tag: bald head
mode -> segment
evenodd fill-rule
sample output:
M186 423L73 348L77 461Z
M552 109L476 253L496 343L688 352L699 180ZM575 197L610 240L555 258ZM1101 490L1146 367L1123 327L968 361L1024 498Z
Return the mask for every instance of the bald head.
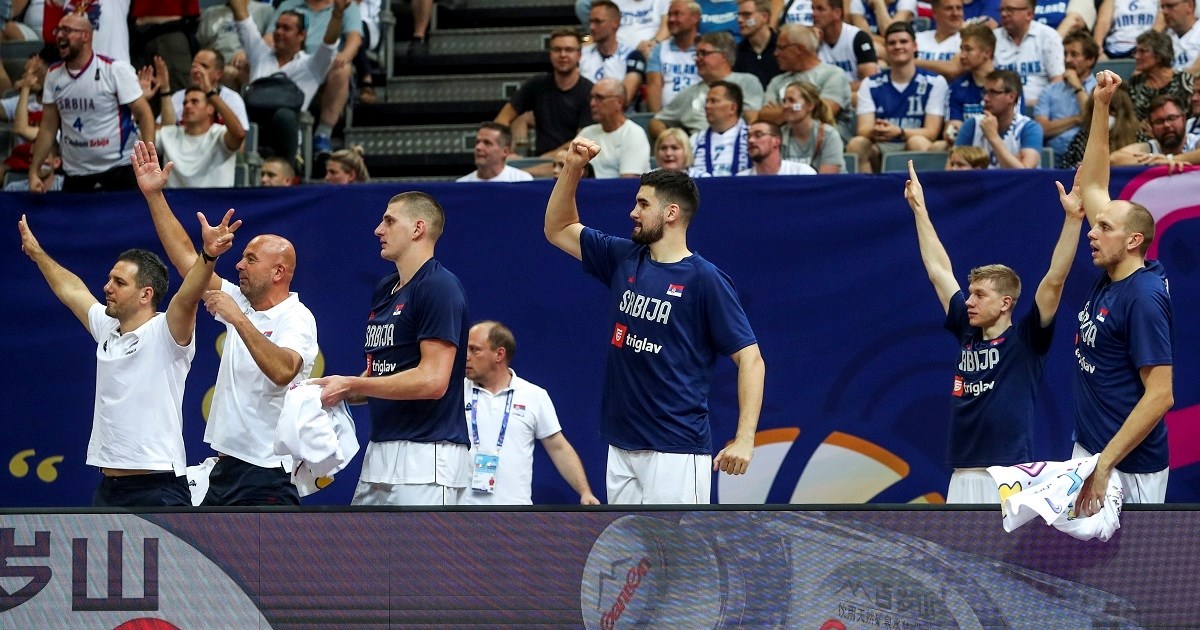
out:
M625 104L625 91L622 83L614 78L604 78L595 83L592 93L610 97L618 97L623 107Z
M250 244L256 244L261 256L272 264L280 264L285 268L286 282L290 283L296 269L297 259L294 246L288 239L274 234L262 234L251 240Z

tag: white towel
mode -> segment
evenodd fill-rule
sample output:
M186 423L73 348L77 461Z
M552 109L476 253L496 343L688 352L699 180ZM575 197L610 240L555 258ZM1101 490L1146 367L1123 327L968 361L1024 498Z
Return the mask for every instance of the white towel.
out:
M1041 516L1046 523L1080 540L1095 538L1108 541L1120 526L1119 519L1124 494L1120 478L1115 472L1110 475L1103 508L1093 516L1082 518L1075 516L1074 504L1085 480L1095 470L1098 455L1062 462L1037 462L1012 466L993 466L986 469L998 486L1003 513L1004 530L1010 533L1036 516Z
M301 497L311 494L328 485L336 473L345 468L360 449L352 416L344 401L332 407L322 407L320 403L321 387L306 381L291 387L286 394L275 434L274 451L277 455L291 456L293 460L291 479Z
M191 501L193 506L200 506L209 489L210 481L210 474L219 459L214 456L207 459L197 465L190 466L186 468L186 475L191 496Z

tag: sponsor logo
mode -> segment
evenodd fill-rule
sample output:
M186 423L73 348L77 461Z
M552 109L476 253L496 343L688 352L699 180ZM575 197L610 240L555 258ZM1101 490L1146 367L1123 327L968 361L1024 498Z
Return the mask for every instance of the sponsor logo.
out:
M963 395L963 391L964 381L961 376L957 375L955 377L952 392L953 397L960 397Z
M628 605L633 599L640 585L641 580L648 574L652 566L648 558L643 557L636 566L630 568L627 573L625 585L612 606L601 618L601 628L608 630L615 628L617 622Z
M402 312L405 305L404 303L396 304L392 313L393 316L400 315Z
M384 360L372 360L370 366L371 374L376 376L390 374L396 371L397 365L395 362L391 362Z
M636 354L644 351L654 354L658 354L661 350L663 346L660 344L656 344L644 338L638 337L631 334L626 334L625 347L633 349Z
M623 347L628 328L624 325L616 323L611 341L612 345L619 347Z
M668 284L667 295L677 297L681 297L684 289L684 285Z

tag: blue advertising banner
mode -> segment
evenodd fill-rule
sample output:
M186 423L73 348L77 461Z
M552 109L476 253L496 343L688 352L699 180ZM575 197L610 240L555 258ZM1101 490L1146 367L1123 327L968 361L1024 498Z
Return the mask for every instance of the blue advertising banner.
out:
M755 456L747 476L717 478L713 500L724 503L940 502L950 473L944 462L956 346L921 263L910 209L903 199L903 175L712 179L700 181L702 204L689 232L689 245L731 275L760 343L767 367L766 391ZM215 220L231 206L244 221L234 252L259 233L278 233L295 242L299 259L293 287L317 318L321 354L314 374L357 374L363 370L362 338L371 288L394 267L379 257L379 242L372 232L392 195L413 188L434 194L447 210L447 226L436 255L466 286L471 319L498 319L513 328L519 346L513 369L547 390L599 496L603 487L606 445L597 436L603 358L610 336L605 287L585 276L579 263L545 242L541 224L552 181L522 184L379 184L343 187L171 191L167 198L189 232L195 235L197 210ZM54 297L34 264L21 253L15 223L23 212L46 250L98 294L118 253L132 246L162 252L143 200L137 193L83 195L0 195L0 213L10 225L0 256L9 286L0 299L6 321L0 332L0 380L8 389L0 463L0 506L88 506L99 475L84 464L94 396L94 344L79 322ZM1070 181L1069 171L973 174L932 172L922 177L932 218L963 282L970 267L1001 261L1019 272L1027 289L1016 313L1025 313L1063 222L1054 180ZM1190 326L1200 291L1200 206L1195 205L1200 171L1171 176L1152 171L1114 171L1112 194L1143 201L1160 222L1153 252L1169 273L1176 320L1175 409L1167 416L1172 450L1169 501L1200 502L1200 371L1198 331ZM1058 461L1070 458L1074 319L1097 275L1083 241L1067 284L1039 398L1035 434L1035 458ZM202 439L223 329L202 308L197 331L197 350L183 401L189 464L213 455ZM583 181L578 201L583 223L615 234L628 235L636 181ZM736 420L735 367L724 359L718 366L710 399L716 448L732 437ZM577 499L540 448L535 463L534 502L574 503ZM347 504L358 472L357 460L328 488L304 500L306 504ZM217 274L235 279L233 254L218 261ZM369 422L365 407L354 409L361 438ZM172 294L180 279L172 272Z

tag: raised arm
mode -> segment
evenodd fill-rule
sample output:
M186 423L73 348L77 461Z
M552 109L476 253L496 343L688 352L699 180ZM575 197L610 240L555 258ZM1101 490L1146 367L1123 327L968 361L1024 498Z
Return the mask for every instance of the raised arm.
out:
M231 151L238 151L242 146L246 132L238 117L220 95L219 85L214 85L210 80L207 72L200 72L196 74L197 86L205 93L208 103L212 105L222 120L226 128L226 132L223 137L224 144Z
M1121 83L1120 77L1111 71L1105 70L1096 74L1096 86L1093 92L1094 109L1086 147L1082 161L1078 169L1078 175L1080 179L1080 192L1084 210L1090 223L1094 224L1097 215L1111 200L1109 189L1110 168L1109 159L1109 136L1108 119L1111 100Z
M580 457L561 431L541 440L550 458L561 476L580 496L580 505L599 505L600 501L592 494Z
M922 188L911 160L908 162L909 176L905 189L905 197L914 213L921 256L929 278L935 289L944 311L948 312L950 300L961 288L955 279L951 261L944 247L940 241L929 217Z
M347 376L331 376L315 379L314 383L323 387L321 401L323 406L329 406L344 400L353 401L363 397L398 400L429 400L441 398L447 392L457 349L452 342L433 338L420 340L420 360L416 367L384 376L372 377L364 375L355 377Z
M758 421L760 416L765 384L765 365L757 342L742 349L730 356L738 369L737 390L738 394L739 412L737 427L734 439L713 458L713 471L719 470L732 475L744 474L747 470L752 457Z
M22 250L36 263L50 287L61 302L69 308L85 328L89 328L88 311L97 301L80 278L63 267L51 258L42 248L28 225L26 217L23 213L18 223Z
M584 138L576 138L570 144L567 151L566 163L555 184L547 204L544 227L544 232L549 242L577 259L582 261L582 253L580 238L584 227L580 222L576 201L576 191L586 165L600 152L599 145Z
M1040 316L1040 326L1047 327L1053 320L1060 302L1064 285L1077 251L1084 214L1080 197L1080 175L1077 171L1072 189L1069 194L1060 182L1055 182L1059 192L1059 198L1065 214L1063 226L1054 248L1048 270L1039 285L1035 294L1035 300Z
M204 254L197 257L191 269L187 272L179 289L170 301L166 314L168 327L175 342L182 346L190 343L194 332L199 301L211 279L216 259L232 247L234 233L241 224L240 220L233 223L229 223L234 211L231 209L226 212L221 223L215 227L210 226L202 213L197 213L204 239L202 246Z

